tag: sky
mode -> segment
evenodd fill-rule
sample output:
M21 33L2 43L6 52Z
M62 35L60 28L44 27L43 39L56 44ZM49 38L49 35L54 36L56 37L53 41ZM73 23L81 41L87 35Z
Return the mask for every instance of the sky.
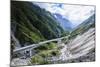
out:
M78 25L88 18L92 15L93 15L95 11L95 7L93 6L89 6L77 5L73 5L63 4L59 3L61 4L57 3L34 3L36 4L42 8L43 8L52 13L56 13L61 14L63 18L68 19L70 21L71 21L72 24L77 26Z

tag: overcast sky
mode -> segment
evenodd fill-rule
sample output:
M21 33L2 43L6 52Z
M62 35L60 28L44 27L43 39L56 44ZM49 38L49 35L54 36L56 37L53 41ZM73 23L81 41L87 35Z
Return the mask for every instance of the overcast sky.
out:
M75 5L62 4L48 3L34 3L40 6L42 8L46 9L46 10L51 12L52 13L59 13L60 14L65 18L71 21L73 25L77 25L81 23L89 17L94 13L95 7L93 6L89 6Z

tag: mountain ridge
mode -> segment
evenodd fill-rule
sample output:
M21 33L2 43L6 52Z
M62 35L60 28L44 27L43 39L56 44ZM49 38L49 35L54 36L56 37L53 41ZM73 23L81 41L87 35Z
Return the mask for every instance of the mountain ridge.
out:
M63 16L57 13L52 14L54 15L58 22L65 31L67 30L68 31L72 30L72 24L69 20L62 17Z

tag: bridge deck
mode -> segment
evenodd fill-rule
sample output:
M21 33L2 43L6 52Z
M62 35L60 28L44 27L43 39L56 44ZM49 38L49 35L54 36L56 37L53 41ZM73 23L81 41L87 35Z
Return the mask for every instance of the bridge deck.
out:
M17 52L29 49L38 47L38 46L51 42L58 41L69 37L70 35L63 37L54 39L41 42L37 43L39 44L34 44L27 46L17 49L16 49L12 52Z

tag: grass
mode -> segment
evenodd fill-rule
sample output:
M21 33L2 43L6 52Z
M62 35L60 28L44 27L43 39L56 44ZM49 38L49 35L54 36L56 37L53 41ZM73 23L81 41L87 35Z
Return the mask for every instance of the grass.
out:
M44 50L49 50L57 48L57 44L52 42L52 43L45 44L38 47L33 50L37 50L35 51L40 52Z
M45 59L49 57L60 55L60 52L56 43L50 42L52 43L48 43L40 46L34 49L34 50L38 51L36 52L38 53L31 58L31 63L34 64L49 64L50 62L46 60Z

